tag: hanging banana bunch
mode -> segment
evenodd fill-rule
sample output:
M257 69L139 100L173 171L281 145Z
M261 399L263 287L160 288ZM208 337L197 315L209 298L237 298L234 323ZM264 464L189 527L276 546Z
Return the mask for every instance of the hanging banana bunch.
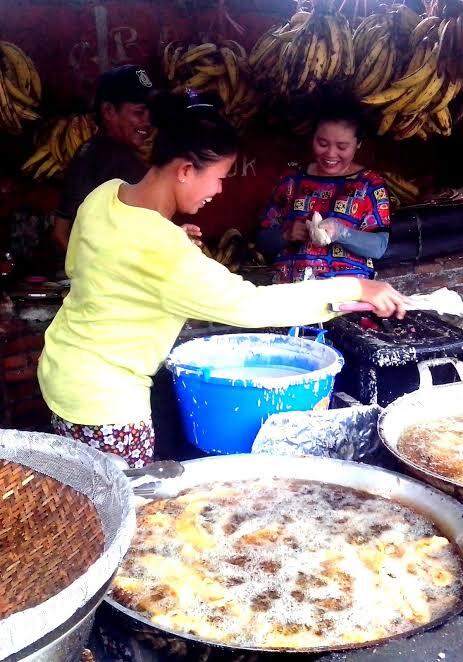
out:
M378 93L385 89L401 74L404 64L404 58L412 32L420 21L419 16L405 5L389 9L381 14L375 13L362 20L353 37L355 60L354 90L359 98Z
M293 15L287 24L268 30L257 42L253 48L249 60L258 86L273 94L277 93L289 97L294 94L311 94L323 82L349 78L354 74L354 53L351 33L347 19L338 12L327 11L321 7L316 6L312 12L300 11Z
M454 30L454 25L436 16L428 16L417 23L411 32L406 50L408 58L402 72L398 71L388 82L388 86L369 91L361 100L366 104L381 109L381 119L378 131L380 135L388 133L397 141L415 137L425 140L431 135L438 134L449 136L452 131L452 118L449 105L459 93L463 82L455 75L457 71L453 62L451 73L446 65L448 51L443 40L449 29ZM455 19L456 27L459 19ZM460 63L461 58L454 61Z
M261 253L257 251L254 243L247 241L240 231L234 228L229 228L221 237L215 249L211 249L204 245L202 249L205 255L219 262L235 273L243 266L266 266L265 260Z
M463 82L463 5L457 4L444 13L454 13L450 16L445 16L443 20L439 23L438 32L439 36L437 58L439 72L446 75L452 83Z
M24 121L33 121L39 119L40 115L35 111L41 100L41 83L40 78L33 62L19 47L12 43L5 41L0 41L0 128L10 133L16 134L22 131Z
M382 175L390 192L398 199L399 203L409 204L413 204L418 201L420 192L416 185L408 180L397 174L389 172L383 172Z
M96 126L93 119L90 115L75 115L68 118L61 118L56 121L49 132L47 137L32 156L23 164L22 169L25 173L32 175L34 179L47 178L62 175L71 160L81 145L92 137L96 132Z
M238 42L228 39L221 39L216 43L192 44L188 46L174 42L167 45L164 51L163 60L163 67L165 76L174 92L190 89L202 92L212 91L217 93L221 98L224 105L223 111L226 118L238 129L243 129L246 124L256 113L258 109L258 96L250 80L250 72L246 50Z

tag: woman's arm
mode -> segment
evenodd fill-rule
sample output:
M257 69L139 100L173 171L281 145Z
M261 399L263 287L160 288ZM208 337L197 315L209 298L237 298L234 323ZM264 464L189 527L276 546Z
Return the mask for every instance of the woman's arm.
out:
M334 316L328 307L328 303L354 300L361 300L373 303L381 315L404 314L404 298L390 286L365 279L345 278L308 281L291 284L258 287L229 272L226 268L203 255L199 249L189 242L185 236L179 238L174 249L170 253L174 256L168 272L157 286L163 309L172 314L188 318L213 321L243 327L292 326L327 320Z
M387 248L389 237L389 232L370 232L354 230L344 225L335 218L329 218L322 221L319 226L322 229L329 235L332 243L338 243L354 254L367 258L380 259L384 254Z

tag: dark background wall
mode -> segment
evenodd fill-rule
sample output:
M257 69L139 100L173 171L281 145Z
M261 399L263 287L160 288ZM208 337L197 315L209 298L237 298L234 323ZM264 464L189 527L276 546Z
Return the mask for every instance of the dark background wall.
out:
M217 3L165 0L92 2L88 0L1 0L0 5L0 38L15 42L32 57L41 75L44 87L43 114L48 117L89 109L95 82L100 72L111 66L133 61L145 65L155 80L159 81L160 57L163 46L172 39L197 40L200 34L213 36L219 30L225 31L228 37L235 38L249 48L264 30L290 16L295 8L294 0L230 0L227 4L230 14L244 29L243 37L238 35L224 16L221 21L214 7ZM199 213L196 220L201 225L206 236L216 236L232 225L252 232L276 179L289 160L309 161L309 140L298 137L285 130L260 124L253 127L243 139L243 148L235 170L226 183L223 196ZM460 164L463 144L458 134L450 139L440 139L424 144L419 142L395 143L389 140L374 140L363 146L362 157L364 162L377 168L399 172L410 178L420 178L425 182L430 175L442 182L454 185L462 184L463 169ZM23 180L14 194L1 193L7 186L0 186L0 217L19 204L29 204L43 210L52 210L59 196L59 183L39 185ZM1 136L0 178L7 178L19 172L20 165L32 151L33 134L17 137ZM200 13L193 11L193 4L201 9Z

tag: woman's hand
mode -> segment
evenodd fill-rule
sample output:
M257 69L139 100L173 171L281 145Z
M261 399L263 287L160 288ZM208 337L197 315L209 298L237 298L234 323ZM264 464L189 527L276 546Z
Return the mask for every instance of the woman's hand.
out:
M320 221L319 228L323 230L327 233L333 243L341 239L347 237L349 232L349 228L344 225L339 221L335 218L330 217Z
M360 279L360 283L362 288L361 300L374 306L374 313L380 317L389 317L393 315L402 320L406 312L406 305L409 299L396 290L389 284L385 282L366 279Z
M182 224L181 228L187 235L192 242L201 248L203 244L201 240L202 234L201 229L197 226L193 224Z
M298 242L303 243L307 241L309 237L309 232L306 226L306 222L301 219L296 219L292 224L290 228L283 233L283 237L286 241L293 242Z

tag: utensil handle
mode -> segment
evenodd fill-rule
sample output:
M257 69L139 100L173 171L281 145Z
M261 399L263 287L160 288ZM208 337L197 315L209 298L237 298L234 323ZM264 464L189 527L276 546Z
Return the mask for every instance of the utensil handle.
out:
M174 478L181 475L184 471L183 465L179 462L172 460L166 460L162 461L157 461L139 468L129 468L124 470L125 475L130 478L136 478L147 475L160 479Z
M373 311L375 306L365 302L346 302L344 303L334 303L330 304L331 309L335 312L343 312L347 313L352 312L360 312Z
M431 371L431 368L435 366L452 364L457 372L461 382L463 382L463 362L454 357L443 357L439 358L431 359L421 361L417 363L419 374L419 390L431 388L433 385L433 379Z

